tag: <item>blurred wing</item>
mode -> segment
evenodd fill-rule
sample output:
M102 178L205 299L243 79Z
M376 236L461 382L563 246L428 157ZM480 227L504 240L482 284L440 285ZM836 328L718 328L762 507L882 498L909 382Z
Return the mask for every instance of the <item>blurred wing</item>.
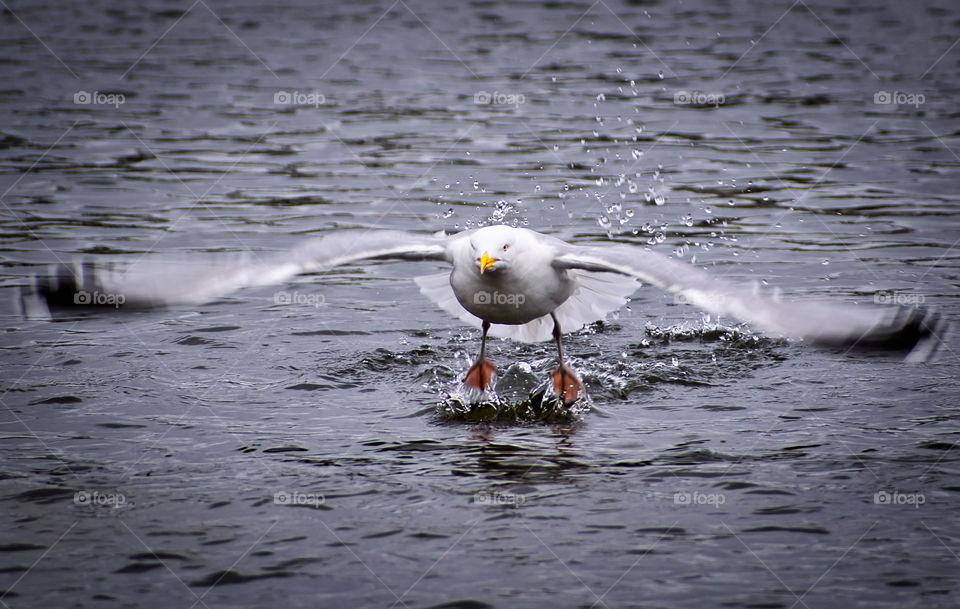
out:
M893 349L916 349L909 359L926 359L931 349L941 342L937 334L946 330L945 326L935 313L919 309L805 301L784 301L751 288L737 285L715 277L696 267L639 247L624 245L593 247L564 244L559 246L554 264L557 268L615 272L635 277L680 297L687 302L716 315L726 315L751 324L769 333L798 338L825 345Z
M200 304L243 288L281 283L298 274L332 267L366 259L447 260L447 238L440 236L428 236L398 231L341 231L305 241L289 250L280 252L248 252L224 255L194 255L189 258L166 259L150 257L128 265L116 264L99 264L89 261L73 265L57 265L48 276L35 276L35 292L43 296L49 304L70 306L89 304L110 306L118 302L125 308L146 308L177 304Z

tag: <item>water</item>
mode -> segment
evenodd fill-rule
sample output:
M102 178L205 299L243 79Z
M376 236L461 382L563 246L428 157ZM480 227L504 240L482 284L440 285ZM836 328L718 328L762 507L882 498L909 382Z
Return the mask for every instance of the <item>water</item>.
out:
M29 322L12 313L16 287L47 264L87 256L123 262L164 253L283 249L299 239L344 226L450 231L496 221L525 225L577 242L627 240L713 268L717 274L808 297L924 304L957 318L958 179L956 7L950 3L833 8L829 3L762 5L753 3L547 4L291 3L265 10L257 3L176 5L155 0L139 6L14 4L4 13L0 140L3 335L0 452L0 599L6 607L72 606L535 607L554 605L592 607L954 607L959 602L957 343L949 341L937 363L910 367L889 356L825 351L760 336L644 289L614 318L566 338L566 349L593 397L593 410L573 420L477 420L444 414L442 406L478 349L478 333L445 316L419 294L409 277L438 271L434 264L376 263L336 269L194 307L112 315L75 313ZM537 386L553 366L553 348L494 340L489 354L517 387ZM277 304L276 291L297 295L292 304ZM73 103L82 90L97 104Z

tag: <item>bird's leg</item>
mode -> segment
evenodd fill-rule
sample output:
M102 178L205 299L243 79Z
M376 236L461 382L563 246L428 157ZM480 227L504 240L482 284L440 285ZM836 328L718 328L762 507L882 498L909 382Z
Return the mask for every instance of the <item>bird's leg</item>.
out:
M479 356L475 362L468 371L465 378L465 383L467 386L481 391L485 390L490 383L491 379L497 368L495 364L485 358L485 345L488 331L490 327L490 323L483 320L482 327L482 336L480 352Z
M580 398L586 396L586 390L579 376L570 368L564 362L561 341L561 329L558 321L553 313L550 314L554 322L553 335L556 341L558 352L558 357L559 363L558 368L551 373L554 389L557 394L565 404L571 404Z

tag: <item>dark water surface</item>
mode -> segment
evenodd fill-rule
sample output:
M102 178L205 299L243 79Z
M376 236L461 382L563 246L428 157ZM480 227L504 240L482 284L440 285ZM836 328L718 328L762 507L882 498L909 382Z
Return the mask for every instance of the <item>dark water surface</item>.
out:
M567 338L567 350L593 396L594 410L573 421L482 424L443 415L440 408L478 348L478 333L449 318L419 294L410 277L441 269L425 263L370 263L318 273L274 289L247 290L204 306L112 315L76 311L47 320L24 320L14 312L17 288L48 264L86 257L121 262L170 253L282 249L302 238L352 226L449 231L497 221L522 224L580 243L619 238L672 253L730 278L777 286L796 296L922 304L958 318L960 10L952 1L835 7L829 2L282 3L149 1L141 3L8 2L0 18L0 202L0 304L4 308L0 366L0 607L955 607L960 605L959 345L949 339L936 363L906 366L895 357L826 351L754 334L646 288L616 317ZM490 347L508 386L537 384L554 365L551 345L494 341Z

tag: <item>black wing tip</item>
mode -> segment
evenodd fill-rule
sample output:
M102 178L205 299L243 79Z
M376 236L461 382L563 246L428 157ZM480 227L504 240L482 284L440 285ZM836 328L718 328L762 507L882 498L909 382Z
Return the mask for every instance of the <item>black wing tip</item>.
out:
M868 350L906 353L903 360L914 363L931 362L938 356L952 326L940 313L932 309L916 307L897 307L893 312L891 318L881 325L875 327L865 334L840 340L832 339L817 341L825 345L852 350Z
M952 332L952 324L936 311L928 309L915 309L919 317L913 325L916 329L916 341L909 347L910 351L904 359L909 362L916 363L931 362L937 359Z
M87 289L92 287L90 278L85 281L85 277L89 278L95 275L96 270L93 264L88 262L79 262L72 264L60 264L52 265L45 274L36 274L31 277L31 285L27 287L25 293L41 297L50 306L64 307L78 304L79 294Z
M938 313L927 309L903 307L899 307L896 311L895 315L888 325L879 330L875 339L876 346L888 350L911 350L922 340L932 335L935 329L940 323L940 317Z
M28 319L39 319L50 318L52 310L87 310L91 311L114 310L130 310L138 308L137 303L129 302L124 294L111 292L105 289L101 280L102 273L111 269L109 265L86 260L73 263L63 263L51 265L46 272L32 275L28 285L20 288L16 301L19 314Z

